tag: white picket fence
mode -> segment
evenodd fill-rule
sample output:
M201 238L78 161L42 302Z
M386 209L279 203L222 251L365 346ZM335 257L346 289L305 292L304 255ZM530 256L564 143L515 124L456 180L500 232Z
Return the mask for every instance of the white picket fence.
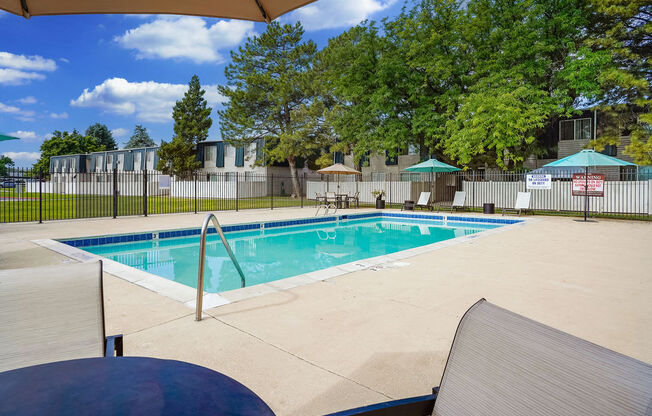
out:
M602 213L641 214L652 214L652 180L646 181L606 181L604 187L604 197L589 197L589 211ZM518 192L526 192L526 185L524 181L508 182L481 182L463 181L462 190L466 192L465 206L481 207L483 203L494 203L497 208L514 207ZM553 181L550 190L528 190L531 194L530 208L537 210L560 211L584 211L585 197L572 196L572 183L568 181Z

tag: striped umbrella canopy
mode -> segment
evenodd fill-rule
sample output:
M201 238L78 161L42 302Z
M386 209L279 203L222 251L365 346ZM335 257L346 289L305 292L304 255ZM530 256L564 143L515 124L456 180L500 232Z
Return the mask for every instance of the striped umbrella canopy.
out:
M447 164L437 160L438 159L431 159L409 167L405 169L405 171L427 173L452 172L456 171L460 171L461 169Z
M267 23L288 12L310 3L316 0L214 0L210 1L202 0L122 0L100 1L78 0L0 0L0 9L26 18L43 15L88 14L167 14L190 15L258 21Z
M0 134L0 141L17 140L19 140L19 138L11 136Z

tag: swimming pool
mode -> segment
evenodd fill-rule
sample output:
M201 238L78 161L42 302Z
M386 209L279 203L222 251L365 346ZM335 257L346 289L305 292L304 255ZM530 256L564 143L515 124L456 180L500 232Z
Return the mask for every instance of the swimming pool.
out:
M519 221L508 219L484 219L471 217L388 213L372 213L366 214L350 215L235 225L223 227L227 238L244 272L247 286L260 284L373 257L389 254L483 231ZM191 287L196 288L199 245L199 228L113 236L104 236L60 241L67 244L120 263ZM205 279L205 292L214 293L240 288L240 279L219 238L212 228L207 240Z

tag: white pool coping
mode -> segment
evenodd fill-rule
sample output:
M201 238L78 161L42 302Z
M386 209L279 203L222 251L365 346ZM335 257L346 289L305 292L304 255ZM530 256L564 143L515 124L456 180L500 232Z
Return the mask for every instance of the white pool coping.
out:
M282 291L326 280L361 270L376 270L408 266L409 262L401 261L415 256L499 233L509 229L540 221L539 219L519 217L520 222L511 224L493 224L482 222L480 224L500 225L496 228L484 230L478 233L458 237L393 253L360 260L265 283L217 293L204 292L201 310L205 310L274 292ZM102 261L105 272L179 302L194 310L196 305L196 289L160 276L143 271L83 250L52 239L35 239L31 242L80 262ZM452 216L459 217L459 214L412 212L408 214L427 215ZM463 215L469 218L477 218L486 220L487 216L473 215ZM382 212L394 213L397 211L379 211ZM469 226L475 224L470 221Z

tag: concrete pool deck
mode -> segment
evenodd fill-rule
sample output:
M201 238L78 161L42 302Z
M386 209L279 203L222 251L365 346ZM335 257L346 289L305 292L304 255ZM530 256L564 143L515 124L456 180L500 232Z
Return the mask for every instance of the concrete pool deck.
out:
M315 415L391 399L426 394L438 384L458 321L465 310L481 297L520 314L646 362L652 362L652 222L604 220L584 224L567 217L536 217L538 221L401 260L400 264L359 271L283 291L274 292L207 310L203 322L194 322L193 310L174 300L105 273L106 333L125 333L125 354L175 359L207 366L237 379L262 397L278 415ZM42 224L0 224L0 269L66 263L73 260L30 242L36 239L73 237L200 226L206 213L54 222ZM222 224L314 216L314 208L217 212Z

